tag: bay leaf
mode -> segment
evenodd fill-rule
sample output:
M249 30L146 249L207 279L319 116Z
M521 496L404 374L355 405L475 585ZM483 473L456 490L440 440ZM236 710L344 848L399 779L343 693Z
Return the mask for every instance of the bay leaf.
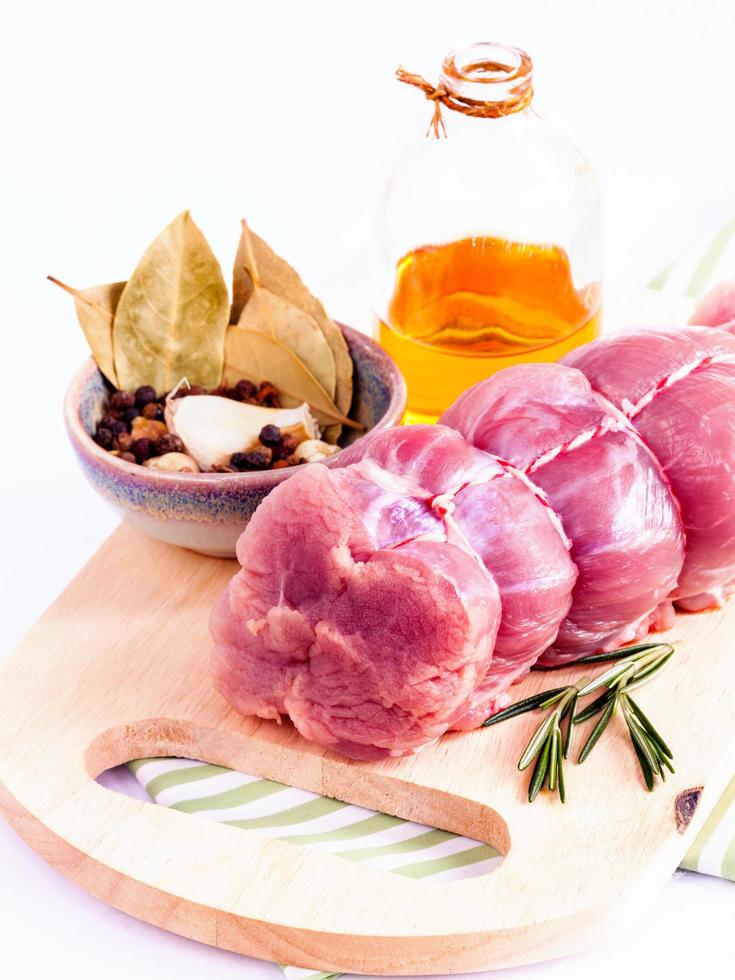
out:
M328 394L295 353L269 333L232 324L227 331L225 346L225 375L229 378L243 378L254 382L269 381L278 389L280 405L285 408L294 407L306 402L320 425L325 426L336 422L357 429L364 429L362 425L348 418L341 413Z
M231 326L238 323L244 308L252 296L256 284L253 279L253 268L252 239L254 233L250 231L245 219L241 219L241 233L233 266L232 281L232 300L229 321Z
M113 357L113 319L121 295L125 286L125 282L110 283L79 290L69 286L52 276L47 276L50 281L68 293L74 298L77 317L89 345L92 356L103 375L117 388L118 384Z
M224 344L229 304L227 290L220 267L208 243L188 212L184 211L165 228L147 249L122 292L113 323L113 347L115 368L121 386L131 390L143 384L152 386L158 394L169 391L184 377L191 383L213 389L220 383L224 359Z
M237 327L269 333L294 352L333 400L335 391L336 377L334 357L321 331L313 318L307 313L263 287L256 287L242 312Z
M345 415L350 411L353 394L353 365L345 339L340 329L327 315L321 303L307 288L296 271L261 238L244 223L233 269L233 301L230 320L236 324L253 290L253 274L249 252L257 264L256 282L312 316L322 332L334 358L336 375L334 401L341 413ZM331 427L332 431L326 434L335 442L338 437L338 429Z

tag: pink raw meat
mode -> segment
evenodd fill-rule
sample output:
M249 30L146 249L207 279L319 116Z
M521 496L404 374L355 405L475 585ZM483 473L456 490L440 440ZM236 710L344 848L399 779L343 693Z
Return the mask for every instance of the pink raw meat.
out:
M411 495L411 486L368 461L341 471L311 464L275 489L258 509L237 545L241 567L212 612L213 672L216 687L241 713L276 719L287 713L301 734L320 745L360 760L407 754L442 735L467 709L468 700L488 669L500 617L500 599L493 579L461 539L452 542L440 514Z
M452 727L466 729L475 728L499 706L498 698L509 685L523 676L555 638L560 624L569 610L577 570L568 554L568 541L542 492L534 488L517 470L470 446L458 433L442 425L430 426L414 425L383 431L363 439L342 454L339 463L349 465L360 459L370 459L410 480L420 494L435 495L433 505L447 514L484 562L499 587L502 606L502 617L492 662L485 679L473 695L467 713Z
M304 737L358 759L412 753L450 728L472 728L502 703L507 686L525 673L538 656L549 665L614 646L671 623L671 599L692 610L724 599L735 575L735 334L712 326L677 329L643 329L596 341L568 356L566 365L525 365L503 371L464 394L444 415L445 426L413 426L370 435L342 454L334 468L310 464L272 492L256 513L237 545L242 566L212 613L215 685L238 710L271 719L288 713ZM695 317L729 328L735 309L735 290L721 291L704 302Z
M735 350L735 337L723 330L692 326L684 328L638 329L598 340L568 355L565 362L582 370L594 388L625 413L657 458L681 512L686 539L685 563L672 596L683 609L700 609L722 602L735 581Z
M716 286L702 298L696 307L689 322L693 324L735 330L735 282L726 282Z
M678 512L654 458L621 414L594 392L581 372L555 364L528 364L506 369L466 391L441 418L476 446L509 460L544 490L572 543L571 556L579 571L571 606L553 646L541 657L543 664L559 663L637 638L667 611L658 609L676 585L683 560L683 539Z

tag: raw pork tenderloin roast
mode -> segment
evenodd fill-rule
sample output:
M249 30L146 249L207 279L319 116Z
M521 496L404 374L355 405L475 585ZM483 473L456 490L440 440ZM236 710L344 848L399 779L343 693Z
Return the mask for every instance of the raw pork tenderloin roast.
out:
M356 759L375 759L412 753L450 729L472 729L510 700L506 690L538 660L549 665L620 645L672 624L674 604L692 611L723 603L735 583L735 290L723 286L705 299L692 320L707 326L635 329L582 346L559 364L528 364L506 369L466 391L435 426L407 426L368 435L338 456L334 467L311 463L280 485L263 501L237 544L241 567L212 612L215 686L240 712L278 720L287 714L304 737Z

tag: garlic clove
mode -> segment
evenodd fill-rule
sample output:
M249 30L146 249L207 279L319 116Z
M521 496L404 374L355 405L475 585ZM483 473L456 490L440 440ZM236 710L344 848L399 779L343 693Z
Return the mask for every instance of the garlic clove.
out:
M247 451L259 445L258 436L264 426L270 424L277 426L283 434L293 435L300 443L306 440L318 440L320 431L306 404L290 409L277 409L240 402L219 396L207 395L192 395L181 398L168 398L166 408L166 421L170 432L179 436L190 455L195 459L202 470L210 470L213 466L226 464L233 453Z
M171 452L160 456L147 459L143 464L146 467L159 471L189 473L196 473L200 472L199 467L194 459L190 456L186 454L177 452Z
M340 448L336 445L332 445L317 439L310 439L302 442L297 446L293 454L297 460L309 463L321 461L337 452Z

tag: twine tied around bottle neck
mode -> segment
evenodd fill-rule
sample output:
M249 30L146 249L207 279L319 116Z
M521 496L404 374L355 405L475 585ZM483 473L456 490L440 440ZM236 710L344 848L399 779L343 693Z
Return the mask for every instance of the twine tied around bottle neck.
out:
M434 103L433 115L426 136L432 135L438 139L447 135L446 128L442 115L442 106L465 115L478 118L499 118L520 111L530 104L533 97L533 90L530 75L522 80L521 84L498 100L479 101L461 97L441 82L434 86L420 75L411 73L400 66L396 71L396 80L420 89L428 100ZM502 72L508 70L508 66L495 62L483 62L482 69L489 72Z

